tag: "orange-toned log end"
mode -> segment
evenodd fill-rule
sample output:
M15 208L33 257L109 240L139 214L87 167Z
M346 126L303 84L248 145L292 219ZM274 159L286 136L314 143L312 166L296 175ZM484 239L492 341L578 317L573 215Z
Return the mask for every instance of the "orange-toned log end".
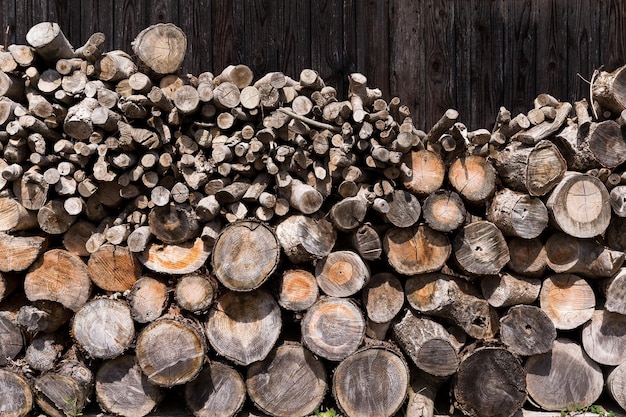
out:
M13 236L0 232L0 272L23 271L30 267L39 255L47 249L48 243L47 238L39 236L23 237Z
M408 228L392 228L385 235L383 242L383 249L387 256L389 264L400 274L408 275L421 274L438 270L445 264L451 253L451 246L447 236L440 232L436 231L425 225L421 225Z
M468 202L474 204L479 204L484 202L491 198L495 192L495 187L496 172L492 165L483 157L470 155L456 160L451 165L448 172L448 178L453 188Z
M284 272L280 286L278 303L285 309L293 311L302 311L307 309L314 304L318 297L319 293L319 289L314 275L306 270L298 269L292 269Z
M404 162L411 171L413 175L409 176L403 175L401 179L405 188L419 195L427 195L437 190L442 186L445 176L445 166L440 156L432 152L427 150L421 150L408 153L404 158Z
M192 241L171 245L155 243L150 244L138 257L139 261L147 268L153 271L166 274L174 274L179 275L193 272L202 267L208 258L211 252L200 237Z
M588 321L592 316L595 309L596 302L595 295L591 286L582 278L573 274L557 274L549 277L544 281L539 297L540 305L541 309L549 316L557 329L566 330L574 329Z
M107 291L116 291L123 292L130 289L139 278L141 273L141 264L133 253L126 247L107 244L102 246L95 252L91 256L88 262L88 266L91 277L94 283L99 287Z

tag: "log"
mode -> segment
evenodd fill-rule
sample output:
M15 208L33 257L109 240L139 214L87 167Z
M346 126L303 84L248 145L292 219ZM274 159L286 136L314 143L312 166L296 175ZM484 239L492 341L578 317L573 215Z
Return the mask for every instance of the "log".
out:
M275 233L266 224L256 221L240 221L225 227L218 236L214 245L211 260L214 274L221 283L228 288L237 291L249 291L257 288L264 283L275 270L280 259L280 245Z
M556 108L556 113L554 119L551 121L546 121L527 130L523 130L512 137L512 139L528 144L536 144L543 140L548 138L560 129L566 121L572 109L572 105L567 102L561 102Z
M613 276L601 282L600 289L605 298L604 308L608 311L626 315L626 305L623 301L626 296L626 269L620 268Z
M91 255L88 262L88 269L93 282L99 287L107 291L116 291L123 292L130 289L141 275L141 263L137 260L136 255L126 247L108 244L101 246L94 252Z
M497 308L514 306L518 304L532 304L537 300L541 287L541 279L535 278L520 276L506 272L503 272L497 275L484 276L480 278L480 286L482 295L490 305Z
M423 224L418 226L413 226L409 228L392 228L387 231L383 239L383 249L390 265L397 273L404 275L412 275L432 272L440 269L448 259L451 253L451 246L446 235Z
M388 323L399 314L404 304L404 294L402 285L397 277L392 274L384 272L380 272L372 276L363 289L362 294L362 299L368 319L375 323Z
M408 398L406 408L406 412L407 416L424 417L434 417L435 413L435 402L438 391L442 383L444 378L435 377L423 372L412 372L408 393Z
M17 200L22 206L28 210L40 210L45 204L47 202L49 186L44 180L42 174L38 172L38 167L34 166L30 170L26 171L19 181L13 181L13 192Z
M0 366L6 366L10 364L12 360L16 358L24 346L24 337L21 330L17 324L15 315L7 311L0 311Z
M543 202L538 198L523 193L517 192L507 189L502 189L495 194L489 205L487 213L487 220L493 223L501 230L504 235L520 237L526 239L530 239L538 237L548 225L549 218L547 210Z
M347 416L391 416L399 410L406 398L409 382L409 376L408 367L401 355L383 347L369 347L351 355L338 365L333 375L332 388L333 395L341 411Z
M556 328L562 330L569 330L577 328L592 318L596 303L595 295L590 285L582 278L573 274L556 274L548 277L544 280L540 294L539 299L540 306L553 322Z
M179 244L162 244L155 242L150 243L142 253L138 254L139 261L147 268L155 272L166 274L182 275L196 271L204 265L211 253L210 249L201 238Z
M137 363L135 357L131 355L124 355L104 362L99 368L95 376L95 389L96 399L101 408L109 413L126 417L142 417L150 413L160 402L162 395L160 387L150 382Z
M557 336L557 331L552 321L545 312L536 306L520 304L512 307L508 310L507 314L500 319L500 336L502 343L506 346L507 350L517 355L524 356L532 356L548 352L552 347L553 343Z
M474 287L467 282L442 273L430 273L412 276L406 281L405 292L408 303L412 308L421 313L450 319L468 335L477 339L490 339L498 332L498 316L496 310L488 304L486 300L482 299Z
M592 123L589 129L589 134L586 143L596 160L603 166L609 168L614 168L626 161L626 145L620 125L615 120L607 120L597 123Z
M578 344L571 340L563 338L557 338L554 343L552 349L547 353L531 356L525 363L527 391L532 400L543 409L556 411L576 406L583 408L595 403L602 393L603 385L603 375L600 367L589 358Z
M534 196L543 196L552 190L561 180L568 166L565 159L555 144L549 141L542 141L532 147L526 146L519 142L510 142L506 148L497 154L495 160L495 166L501 180L507 187L515 191L524 192Z
M32 391L29 384L25 378L19 374L8 369L0 369L0 405L0 411L4 417L26 417L30 412L34 404Z
M424 201L422 209L423 217L426 224L434 230L446 233L457 230L465 221L467 214L463 201L456 192L448 190L438 190L428 195Z
M442 325L427 317L417 315L408 309L404 316L392 325L393 339L415 365L419 369L431 375L446 377L456 373L459 363L458 351L454 345L452 337Z
M72 224L76 221L77 217L68 213L64 208L64 201L55 199L47 202L44 206L40 208L37 214L37 220L41 230L50 235L61 235L68 231Z
M577 239L564 233L556 232L547 239L545 246L548 266L555 272L560 273L571 273L580 275L589 278L608 278L614 275L620 268L624 261L624 252L610 249L590 239Z
M311 272L301 269L288 269L283 272L280 282L278 301L280 306L287 310L294 311L302 311L306 310L310 307L317 301L319 294L319 288L315 277Z
M624 71L624 65L611 72L603 71L597 71L591 85L592 100L594 100L604 109L606 109L616 114L620 114L626 107L626 101L624 97L624 77L626 74Z
M130 308L125 301L102 298L97 298L88 302L76 312L72 320L71 335L91 358L111 359L121 355L129 348L135 336L135 329Z
M363 259L370 261L380 259L383 249L381 240L378 232L369 224L364 224L351 234L351 242L352 246Z
M18 312L16 322L27 331L33 334L40 332L47 333L56 332L59 328L69 321L73 314L69 309L56 302L45 300L39 300L21 307Z
M216 297L218 289L218 283L211 275L195 272L183 276L177 281L174 292L174 298L177 304L183 309L196 314L201 314L206 312Z
M37 371L43 372L52 370L55 365L60 358L64 348L63 340L60 334L52 333L41 333L33 337L25 352L24 359L29 367Z
M350 251L333 251L326 257L316 264L315 273L316 280L319 287L326 295L337 297L348 297L361 290L370 278L370 269L357 253Z
M87 140L94 131L93 124L91 118L92 113L99 105L98 101L95 98L85 98L77 104L69 108L63 124L63 131L69 136L78 140Z
M332 206L329 212L329 216L332 223L339 231L345 232L349 232L359 228L363 222L367 213L368 205L366 200L358 196L341 199Z
M404 228L414 225L419 219L421 215L421 206L416 196L404 190L395 190L385 197L389 205L389 209L384 215L386 221L397 227Z
M255 362L248 367L246 377L246 388L250 398L257 408L272 416L278 417L301 416L309 415L319 408L327 391L327 377L323 362L299 344L291 343L285 343L272 351L263 361Z
M604 310L595 310L591 319L582 327L582 345L585 352L592 360L601 365L618 366L626 361L626 350L624 346L624 339L623 335L625 331L626 321L626 317L620 314L611 312Z
M187 40L186 36L182 30L176 26L170 23L160 23L151 26L141 31L130 45L140 62L148 68L159 77L168 74L176 73L182 64L186 52L187 44Z
M614 400L622 409L626 408L626 386L625 375L626 365L621 364L609 372L606 378L606 390Z
M276 226L276 236L285 254L290 261L296 264L303 264L308 263L315 259L320 259L329 255L334 247L337 237L337 232L333 227L332 223L324 219L318 219L302 215L293 215L287 217Z
M73 48L63 33L59 25L53 22L42 22L35 25L29 29L26 35L26 42L35 49L36 54L49 64L53 64L60 59L74 58L74 52Z
M0 231L13 231L33 229L38 226L37 218L37 214L35 211L26 209L21 203L14 198L7 196L0 196Z
M301 322L301 335L303 344L316 355L332 361L341 361L358 350L363 340L365 331L365 320L361 311L350 298L323 297L307 310Z
M53 249L48 251L32 265L24 280L24 292L30 301L45 300L54 301L75 312L86 303L91 293L91 278L87 266L78 256L61 249Z
M150 212L148 219L148 224L150 228L150 232L162 242L166 244L178 244L192 240L200 234L200 226L195 215L193 208L187 204L170 204L163 207L154 207Z
M0 272L24 271L28 269L41 254L47 250L48 244L48 238L40 236L15 236L0 232Z
M481 156L468 155L455 160L450 166L448 170L448 180L453 188L468 204L477 205L483 204L492 197L495 192L495 188L496 172L491 163Z
M51 417L65 417L68 415L76 415L82 412L86 405L88 400L86 390L73 378L69 376L51 372L45 373L35 379L33 385L33 389L36 403L42 411Z
M237 370L227 364L220 362L214 360L204 366L198 377L186 384L184 389L185 393L185 403L188 409L197 417L230 417L236 415L242 407L246 398L246 387L243 378Z
M410 177L405 174L401 175L402 184L406 189L418 195L429 195L442 187L444 181L446 170L443 162L440 156L433 152L426 150L409 151L402 160L411 171Z
M552 191L546 203L551 219L558 228L571 236L579 238L591 238L603 233L609 225L611 214L610 197L605 185L597 178L590 175L568 171L561 181Z
M619 185L610 190L610 203L613 210L613 213L620 217L626 217L626 186L622 185Z
M476 222L468 224L459 232L452 243L452 250L454 259L462 271L471 275L493 275L498 274L501 270L510 260L510 255L506 240L498 227L492 223L487 221L476 221Z
M266 290L258 289L253 291L243 292L226 291L220 295L210 309L205 325L207 338L214 350L219 354L237 364L246 366L254 362L265 359L275 344L281 332L282 323L280 309L273 297Z
M134 320L139 323L146 323L154 321L161 316L167 304L169 299L167 286L160 280L147 276L142 276L133 284L127 297L131 311L131 315Z
M531 239L513 238L508 241L510 260L507 266L514 272L525 276L534 277L542 277L547 267L547 256L544 244L539 238Z
M206 352L206 346L205 337L199 323L180 317L164 317L150 323L140 331L137 337L135 350L137 363L150 382L156 385L164 387L170 387L184 384L194 379L202 369Z
M480 344L475 344L467 347L461 355L461 360L458 371L454 378L453 389L456 407L460 409L465 415L479 417L505 417L512 416L526 402L526 389L525 372L517 358L513 354L502 347L494 346L480 346ZM476 375L480 375L481 383L481 389L476 389Z

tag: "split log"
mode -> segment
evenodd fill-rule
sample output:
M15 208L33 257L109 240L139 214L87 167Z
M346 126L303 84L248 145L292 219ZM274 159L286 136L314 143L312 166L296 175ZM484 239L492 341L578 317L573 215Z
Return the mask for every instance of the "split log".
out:
M503 150L498 153L495 159L495 166L502 182L514 191L525 192L533 196L543 196L553 189L561 180L567 168L566 161L561 154L558 148L550 141L543 141L532 147L525 146L519 142L512 142Z
M487 221L476 221L465 226L457 235L452 244L452 250L454 259L463 272L472 275L491 275L498 274L503 267L509 262L510 256L507 243L502 233L498 227L492 223Z
M24 291L30 301L45 300L54 301L75 312L86 303L91 293L91 279L87 265L77 256L61 249L53 249L48 251L34 263L25 277L24 284Z
M327 295L335 297L348 297L361 290L370 278L370 269L357 253L350 251L336 251L329 254L329 255L316 264L315 275L317 283L320 289Z
M59 303L46 300L38 300L21 307L18 312L17 319L17 323L30 333L35 334L39 332L50 333L57 331L62 326L69 321L72 316L72 312Z
M102 298L98 298L88 302L76 312L72 321L71 333L73 337L82 348L93 358L110 359L119 356L129 348L135 336L135 330L130 308L125 301Z
M496 310L488 304L486 300L479 297L475 288L467 282L441 273L430 273L421 275L415 275L407 280L405 286L405 292L408 303L417 311L429 315L439 316L450 319L470 336L479 339L490 339L498 332L498 316Z
M218 282L210 275L196 272L182 276L177 282L174 292L174 297L177 304L183 309L198 314L205 312L213 302L216 296L218 289Z
M324 219L316 219L308 216L298 215L293 215L287 217L276 226L276 236L285 254L292 263L299 264L308 263L315 259L319 259L328 256L331 252L337 238L337 232L333 227L332 223Z
M332 361L341 361L356 351L363 341L365 330L365 320L361 311L351 299L331 297L323 297L307 310L301 324L302 341L307 348L317 355Z
M509 351L517 355L526 356L531 356L548 352L552 347L554 341L557 335L556 329L553 323L546 313L536 306L520 304L512 307L508 310L506 315L501 318L500 323L500 338Z
M546 203L552 221L564 232L574 237L581 238L590 238L603 233L608 227L611 216L610 197L605 185L597 178L587 174L582 174L569 171L553 190Z
M40 236L14 236L0 232L0 272L23 271L28 269L39 256L47 249L48 243L48 239Z
M387 257L389 263L396 272L405 275L412 275L430 272L438 270L445 264L451 253L451 246L447 236L440 232L436 231L425 225L420 225L407 228L391 228L385 234L383 241L383 249Z
M87 264L91 278L94 284L107 291L113 291L123 292L129 290L141 275L141 264L137 259L135 254L126 247L108 244L104 244L92 253Z
M279 306L270 294L264 290L258 289L253 291L243 292L226 291L217 299L210 310L206 323L206 335L211 345L217 353L237 364L246 366L254 362L265 359L275 344L280 334L282 323Z
M13 231L33 229L38 226L37 215L35 211L26 209L20 202L13 198L8 196L2 196L0 199L0 231Z
M288 269L283 272L280 282L278 304L286 310L295 311L302 311L306 310L310 307L317 301L319 294L319 288L315 277L311 272L301 269Z
M147 323L155 320L161 316L168 302L168 288L163 282L151 277L145 276L140 278L133 284L127 297L131 310L131 315L134 320L139 323Z
M424 220L428 226L435 230L446 233L451 232L459 228L465 221L467 214L463 201L457 193L449 190L438 190L433 193L429 194L425 200L422 209Z
M496 172L491 163L481 156L468 155L455 160L450 166L448 170L448 180L455 191L468 203L474 205L479 205L484 203L492 197L495 192L495 188Z
M502 347L494 346L482 346L476 344L467 347L462 354L458 372L454 378L453 390L455 399L455 405L466 415L478 417L509 417L519 410L526 400L526 389L525 372L517 358L513 354ZM481 389L476 389L476 375L480 375Z
M549 352L543 354L531 356L525 363L527 391L532 400L542 408L546 410L558 411L570 407L587 407L595 403L602 393L603 385L603 375L600 367L589 358L578 344L571 340L563 338L557 338Z
M17 325L15 315L7 311L0 311L0 366L7 366L22 350L24 346L24 337L21 330Z
M626 364L621 364L609 372L606 378L606 389L610 395L617 403L622 409L626 409Z
M510 259L508 266L512 271L525 276L534 277L542 277L547 267L547 256L544 244L539 238L531 239L513 238L508 241Z
M610 249L590 239L577 239L564 233L556 232L549 237L545 244L546 253L548 266L554 271L558 273L571 273L580 275L589 278L607 278L613 276L620 268L624 261L624 252Z
M32 339L25 352L24 359L30 368L37 371L43 372L52 370L60 358L64 348L64 344L61 335L57 333L39 333Z
M435 153L427 150L420 150L407 153L402 160L411 171L410 177L405 174L401 177L404 187L417 195L428 195L441 188L445 178L446 169L441 157Z
M0 369L0 405L0 411L4 417L26 417L30 412L34 404L32 391L29 384L25 378L19 374L8 369Z
M449 376L457 372L459 362L458 351L455 347L451 336L443 326L430 318L418 316L408 309L401 320L392 324L393 339L419 369L431 375L440 376Z
M351 242L352 246L364 260L376 260L380 258L383 249L381 240L378 232L369 224L364 224L351 234Z
M507 236L515 236L527 239L537 238L547 226L549 221L548 212L543 202L538 198L523 193L517 192L507 189L502 189L495 194L489 205L487 213L487 220L493 223Z
M168 387L184 384L195 378L201 370L206 352L206 346L205 337L199 324L189 319L163 317L149 324L141 330L137 337L135 350L137 363L150 382L159 386Z
M175 25L159 23L151 26L141 31L131 44L132 48L138 59L154 73L158 76L175 73L180 67L183 61L187 47L187 38L183 31Z
M73 48L61 30L60 26L56 23L50 22L42 22L35 25L29 29L26 35L26 40L31 47L35 48L35 52L49 64L53 64L60 59L74 58L74 52Z
M556 328L562 330L570 330L578 327L592 318L596 303L595 295L590 285L582 278L573 274L558 274L547 277L543 283L539 298L540 306L553 322Z
M124 355L103 363L99 368L95 377L95 390L97 402L106 412L125 417L142 417L150 413L159 403L162 395L159 387L151 383L138 365L134 356Z
M280 258L280 245L275 233L266 224L256 221L241 221L231 224L222 230L216 239L213 249L211 262L215 276L227 288L237 291L249 291L257 288L264 283L275 270Z
M327 377L323 363L310 352L299 344L286 343L273 350L264 360L252 364L247 368L246 385L248 395L257 408L272 416L278 417L301 416L309 415L321 405L327 390Z
M185 385L185 404L195 417L230 417L236 415L242 407L246 398L246 387L243 379L239 372L227 364L216 361L212 361L205 365L200 373L196 378Z
M605 298L604 308L608 311L626 315L626 305L624 302L626 295L626 269L620 268L613 276L601 282L600 288Z
M211 253L210 249L201 238L179 244L161 244L154 242L149 244L143 252L138 255L139 261L147 268L155 272L167 274L182 275L196 271L204 265Z
M584 325L582 329L582 344L583 348L589 357L598 364L605 365L616 366L626 362L626 349L624 345L626 341L623 336L626 330L626 316L604 310L595 310L591 320Z
M409 382L409 376L408 367L402 356L389 349L382 347L369 347L351 355L340 363L335 370L332 383L332 392L341 411L348 416L391 416L399 410L406 398Z
M88 394L78 381L69 376L50 372L41 375L34 380L33 387L36 402L42 411L51 417L66 417L68 414L75 415L82 412L86 405L88 400Z

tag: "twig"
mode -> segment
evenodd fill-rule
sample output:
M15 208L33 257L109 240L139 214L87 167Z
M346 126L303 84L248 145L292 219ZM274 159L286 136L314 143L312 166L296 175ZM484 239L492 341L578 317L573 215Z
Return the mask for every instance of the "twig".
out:
M316 121L307 117L298 114L286 108L278 108L278 110L282 112L295 119L299 120L317 128L326 129L336 132L340 131L340 127Z

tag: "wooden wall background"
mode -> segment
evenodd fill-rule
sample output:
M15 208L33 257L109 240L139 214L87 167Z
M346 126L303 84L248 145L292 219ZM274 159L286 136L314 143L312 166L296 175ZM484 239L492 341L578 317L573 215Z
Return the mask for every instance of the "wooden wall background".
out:
M370 86L381 88L386 98L397 96L411 108L416 126L428 130L448 107L456 108L470 129L491 126L499 107L503 105L515 113L529 110L536 95L545 91L564 101L588 97L588 84L576 75L589 79L594 69L602 65L611 70L626 63L626 1L619 0L224 0L0 0L0 28L10 28L3 42L24 43L28 28L41 21L57 21L74 47L78 47L95 31L103 32L107 35L106 48L130 51L130 43L143 28L158 22L172 22L184 30L190 40L183 71L195 74L204 71L219 73L226 65L242 63L249 65L257 75L276 70L296 78L304 67L318 70L328 85L335 86L345 98L347 75L354 71L367 75Z

